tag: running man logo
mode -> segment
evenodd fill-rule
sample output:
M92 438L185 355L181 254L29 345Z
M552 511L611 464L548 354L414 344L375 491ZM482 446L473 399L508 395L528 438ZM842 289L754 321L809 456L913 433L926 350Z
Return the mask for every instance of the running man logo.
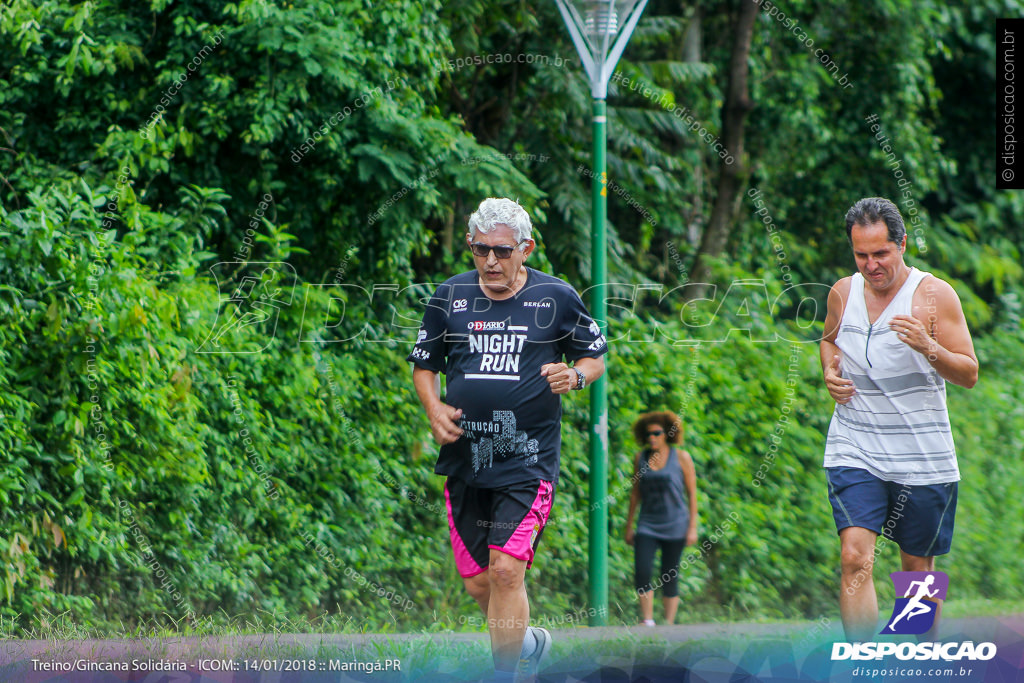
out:
M291 305L297 278L296 272L290 264L282 262L222 262L211 266L210 271L217 282L221 297L217 318L205 340L196 349L196 353L219 354L254 354L265 350L274 339L281 310Z
M917 635L926 633L934 623L939 600L944 600L947 594L949 579L944 572L894 572L890 574L895 590L896 600L890 620L880 633L891 634Z

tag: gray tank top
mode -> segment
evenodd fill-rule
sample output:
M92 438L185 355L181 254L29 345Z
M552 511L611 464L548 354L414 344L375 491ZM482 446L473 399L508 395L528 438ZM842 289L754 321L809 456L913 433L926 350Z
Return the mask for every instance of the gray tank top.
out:
M651 453L649 449L642 452L638 459L639 477L638 481L641 503L636 533L666 540L680 540L685 539L689 523L689 513L682 470L675 447L670 449L665 466L658 470L652 469L648 462Z

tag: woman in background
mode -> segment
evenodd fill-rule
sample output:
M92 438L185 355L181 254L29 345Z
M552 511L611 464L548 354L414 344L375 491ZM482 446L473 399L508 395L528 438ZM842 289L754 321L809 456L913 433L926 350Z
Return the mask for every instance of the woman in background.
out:
M644 448L637 456L624 540L635 548L635 580L644 626L654 626L652 573L656 551L661 549L661 574L656 586L662 586L665 624L674 624L678 606L678 566L684 547L697 542L696 476L692 459L687 451L673 448L681 439L681 424L671 412L651 412L641 415L633 427L635 437ZM633 527L634 516L639 503L640 512L635 531Z

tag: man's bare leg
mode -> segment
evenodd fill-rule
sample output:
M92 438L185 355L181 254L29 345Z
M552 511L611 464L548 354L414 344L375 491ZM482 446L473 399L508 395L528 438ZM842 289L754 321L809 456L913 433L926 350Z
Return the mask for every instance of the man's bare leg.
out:
M485 617L487 616L490 593L490 579L488 570L471 577L463 578L465 588L470 595L478 604L483 612Z
M866 528L852 526L844 528L839 533L841 544L841 577L840 610L847 639L852 642L862 642L872 640L877 629L878 607L872 576L875 544L878 534Z
M924 557L911 555L901 550L901 565L903 571L925 571L930 572L935 571L935 557ZM935 619L932 626L929 631L919 637L919 641L933 641L937 640L939 623L943 602L943 600L936 598L932 598L936 603Z
M488 623L491 640L493 661L497 671L515 671L518 664L529 620L529 606L525 583L526 561L517 559L492 548L490 552L489 583L489 597L487 609Z

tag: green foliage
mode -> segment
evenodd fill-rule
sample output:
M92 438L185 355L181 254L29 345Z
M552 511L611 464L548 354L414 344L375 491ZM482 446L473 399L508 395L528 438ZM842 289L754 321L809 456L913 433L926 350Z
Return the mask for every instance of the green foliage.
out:
M380 479L409 441L396 439L395 427L419 419L408 388L396 391L391 378L408 372L397 344L366 344L359 364L352 355L322 354L306 343L294 353L304 309L296 306L284 309L276 337L257 355L203 354L199 343L218 314L219 294L214 281L199 276L196 243L175 251L173 237L196 220L198 195L215 207L217 192L195 188L178 216L145 211L123 239L113 239L87 190L64 186L32 199L32 209L2 214L5 239L0 268L8 287L0 304L5 341L0 433L4 461L2 487L5 567L2 612L29 627L43 614L69 611L84 626L188 617L194 629L199 615L224 618L261 611L318 614L326 608L387 614L388 602L350 585L352 571L389 588L406 584L400 568L364 554L364 548L387 548L412 557L420 543L401 532L418 521L439 542L444 517L408 509L398 488L386 488ZM223 351L245 351L246 332L238 326L219 338ZM161 257L148 252L150 243L165 245ZM326 306L326 297L318 292L312 306ZM313 539L332 551L326 560ZM410 606L397 615L407 623Z
M172 249L181 228L217 211L217 192L195 188L183 198L179 215L142 210L122 239L107 231L88 188L65 185L31 197L32 208L2 215L6 241L0 267L7 285L0 298L4 334L0 442L4 450L2 553L11 560L5 574L2 614L32 629L42 615L65 612L87 627L185 618L189 628L201 629L200 616L226 620L262 612L315 616L328 612L354 617L358 629L403 628L426 624L439 615L472 617L476 610L462 590L450 557L440 478L431 474L434 452L403 358L410 342L391 324L394 315L418 317L416 294L354 313L350 329L365 329L357 340L310 342L307 311L325 310L334 289L304 287L303 305L285 306L261 354L200 353L202 339L233 309L219 300L233 285L200 275L197 243ZM630 423L644 410L661 407L681 414L698 473L701 536L683 571L683 597L693 609L749 616L815 617L834 611L836 547L820 461L831 403L820 384L814 330L798 335L783 306L766 307L782 288L773 283L764 297L758 287L728 290L700 309L667 298L668 314L646 311L613 320L609 361L612 470L610 493L613 615L632 610L631 551L621 539L636 446L631 440ZM1019 595L1006 535L1024 535L1011 483L1021 474L1005 436L1020 433L1022 382L1010 370L1024 358L1024 343L1003 335L978 340L984 378L975 395L951 390L952 410L964 472L958 541L973 552L953 553L948 568L961 594L995 598ZM534 571L534 616L577 621L585 605L588 519L585 397L567 398L563 463L555 513ZM221 335L222 351L247 351L252 333L237 327Z
M540 247L530 263L585 287L590 267L590 91L553 3L391 2L82 3L13 1L0 6L0 484L0 620L6 633L38 632L46 622L101 628L206 630L272 615L362 630L460 626L477 611L454 571L435 453L404 359L432 282L471 265L460 244L466 216L483 196L516 196L534 216ZM632 552L622 538L634 453L629 427L639 412L660 407L681 414L698 473L702 533L681 578L684 603L701 614L788 617L834 614L838 555L820 462L831 405L819 379L813 317L784 280L826 286L852 267L840 220L854 198L880 194L912 200L923 221L912 262L952 281L975 333L983 380L972 392L950 388L951 412L964 476L954 553L941 563L959 597L1020 598L1015 555L1024 537L1019 496L1021 414L1023 199L990 189L995 166L980 132L989 128L992 52L990 15L1013 16L1017 2L962 8L886 0L850 5L800 0L788 12L855 84L843 89L808 47L765 11L758 16L752 48L747 156L785 251L783 255L746 194L727 254L715 263L716 294L684 308L681 286L713 198L720 159L677 110L719 136L733 30L734 3L706 2L680 16L677 4L652 2L618 71L641 88L612 83L609 100L609 249L616 288L611 317L610 391L612 616L633 622ZM566 398L563 463L554 516L531 576L533 614L559 623L577 619L587 603L586 553L589 519L586 399ZM246 327L244 301L227 299L255 275L271 319ZM914 188L907 198L865 117L876 114ZM279 264L263 270L225 261L245 246L248 261ZM894 548L883 554L877 576L897 568ZM695 27L702 38L696 58L684 50ZM472 59L530 54L532 62Z
M1024 541L1024 502L1019 494L1019 453L1024 452L1024 432L1020 427L1024 411L1024 378L1017 369L1024 360L1024 346L1020 332L986 336L976 341L976 350L981 366L981 377L977 386L969 391L954 387L949 390L950 411L962 477L959 493L956 536L948 565L943 561L943 570L950 574L951 598L954 586L958 597L972 596L981 597L997 596L1020 599L1024 594L1013 559Z

